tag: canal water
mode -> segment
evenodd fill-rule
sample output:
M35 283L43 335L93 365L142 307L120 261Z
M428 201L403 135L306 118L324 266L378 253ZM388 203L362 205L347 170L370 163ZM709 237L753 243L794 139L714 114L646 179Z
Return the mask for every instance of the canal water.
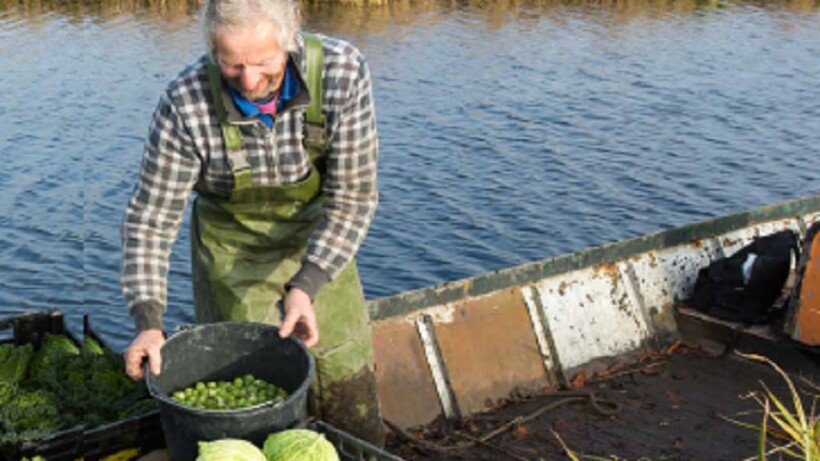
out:
M380 184L382 203L359 258L367 297L373 298L461 278L788 199L820 193L820 83L820 8L814 0L762 2L612 0L608 1L410 2L400 0L374 7L315 5L306 8L306 28L351 40L370 59L381 139ZM136 177L150 114L166 82L203 51L195 1L99 1L0 0L0 317L31 310L62 308L74 329L86 311L94 326L114 347L124 347L134 326L125 311L118 284L120 221ZM167 327L192 321L187 219L172 254Z

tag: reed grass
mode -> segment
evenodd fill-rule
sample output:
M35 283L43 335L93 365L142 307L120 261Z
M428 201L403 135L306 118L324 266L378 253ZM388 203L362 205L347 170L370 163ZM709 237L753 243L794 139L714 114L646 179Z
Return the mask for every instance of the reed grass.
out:
M691 12L707 8L717 8L730 4L752 4L758 6L782 8L797 12L811 12L820 8L820 0L301 0L305 9L327 7L331 5L366 6L373 10L384 8L402 13L430 11L445 8L471 8L491 12L507 12L520 8L547 11L554 8L571 7L590 7L613 11L626 16L678 12ZM108 17L128 12L151 12L170 19L175 19L193 14L201 8L205 0L0 0L0 12L15 11L19 13L38 14L53 12L69 15L97 15Z
M77 17L96 16L104 18L109 18L128 13L140 13L145 12L154 14L168 20L181 19L197 12L202 6L203 0L0 0L0 12L14 12L23 17L30 17L53 13L71 17Z
M758 438L757 454L743 461L766 461L771 456L776 454L780 457L804 461L820 461L820 421L816 412L819 387L803 378L803 382L809 387L810 392L799 392L794 382L786 372L770 359L759 355L736 352L741 357L766 364L775 370L785 382L788 390L788 399L780 399L767 384L761 382L762 390L754 391L747 396L756 402L762 411L762 418L759 424L750 423L731 418L724 418L735 424L756 431ZM806 408L803 402L804 395L812 400L810 408Z

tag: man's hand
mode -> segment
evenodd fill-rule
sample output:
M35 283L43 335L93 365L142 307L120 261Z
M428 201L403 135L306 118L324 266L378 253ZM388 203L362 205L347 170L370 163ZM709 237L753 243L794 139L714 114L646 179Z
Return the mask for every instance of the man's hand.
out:
M165 342L163 331L156 329L142 331L124 352L125 370L129 377L136 381L144 378L143 361L146 357L150 365L150 369L153 374L159 375L161 367L161 357L160 350Z
M293 333L308 347L312 347L318 343L319 338L319 334L312 302L309 296L299 288L294 287L289 290L284 299L285 316L280 329L280 337L284 338L289 336Z

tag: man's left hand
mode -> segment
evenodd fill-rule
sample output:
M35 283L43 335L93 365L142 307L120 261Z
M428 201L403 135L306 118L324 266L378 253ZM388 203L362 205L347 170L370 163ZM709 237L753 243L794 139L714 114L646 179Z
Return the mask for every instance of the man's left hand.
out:
M280 337L284 338L294 334L309 348L314 346L318 343L319 335L315 314L310 296L296 286L289 290L284 299L284 303L285 317L281 325L280 332Z

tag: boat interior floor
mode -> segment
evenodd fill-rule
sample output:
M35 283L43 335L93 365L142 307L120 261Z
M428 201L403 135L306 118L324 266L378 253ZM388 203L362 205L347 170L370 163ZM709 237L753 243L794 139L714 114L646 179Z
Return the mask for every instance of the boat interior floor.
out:
M756 459L759 431L732 421L760 425L764 415L762 404L749 396L754 393L761 396L767 387L792 409L792 398L785 380L771 364L740 356L741 352L764 355L782 368L798 388L806 415L812 413L812 395L819 392L808 383L820 382L820 365L814 352L771 334L766 327L746 328L681 310L678 320L681 339L659 351L646 354L630 365L614 366L593 376L575 380L566 390L545 390L534 395L520 396L498 403L486 412L455 421L438 420L424 427L402 431L395 428L388 442L388 450L408 460L552 460L571 459L570 452L580 460L656 461L661 460L733 461Z

